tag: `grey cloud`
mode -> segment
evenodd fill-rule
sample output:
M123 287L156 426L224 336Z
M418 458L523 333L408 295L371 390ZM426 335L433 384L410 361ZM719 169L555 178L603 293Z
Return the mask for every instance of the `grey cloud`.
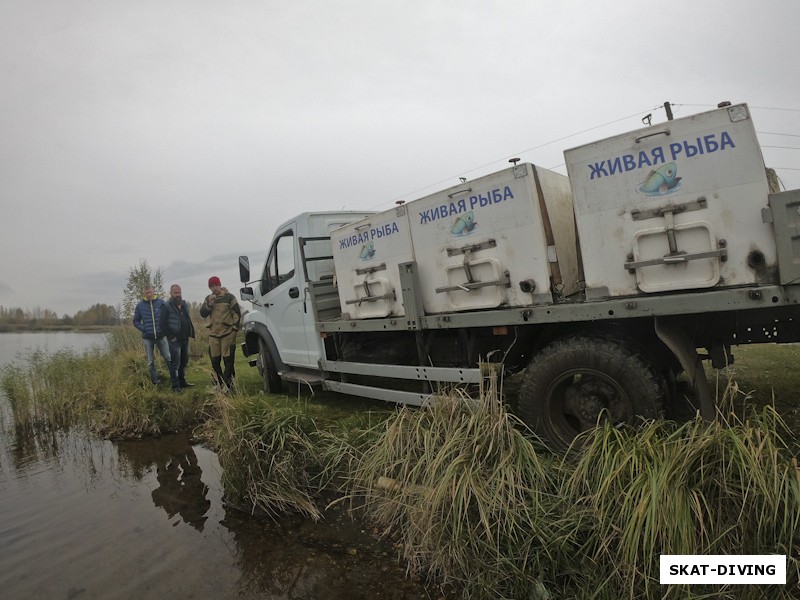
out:
M554 25L531 37L529 24L540 18L537 3L513 0L500 12L488 3L417 2L421 10L367 3L258 3L235 0L188 12L178 3L147 1L148 11L132 4L74 0L70 10L52 10L55 3L5 2L0 30L0 77L9 93L0 94L1 165L0 196L4 200L0 255L6 257L0 300L5 306L40 306L71 313L97 302L120 303L129 270L142 257L164 273L165 284L181 283L186 299L196 300L208 293L207 277L217 274L228 287L238 287L238 255L246 253L257 278L275 226L306 210L389 209L397 199L411 200L455 184L460 174L470 179L499 169L511 155L564 173L562 150L641 127L640 117L668 98L680 117L725 99L750 102L759 132L800 133L796 80L782 76L781 67L795 51L800 5L796 0L773 0L768 11L752 11L742 20L743 1L672 2L673 9L693 16L680 24L685 40L706 40L710 22L723 40L716 45L672 44L670 29L620 44L616 41L641 20L640 9L632 3L550 3L548 18ZM790 189L800 186L793 145L764 135L764 157ZM339 19L354 25L347 35L329 24ZM653 64L663 66L654 81ZM734 44L745 36L751 44Z
M263 262L264 250L247 253L231 253L216 255L209 258L201 262L191 262L183 260L178 260L174 261L165 267L162 271L171 279L180 279L203 275L207 276L221 270L238 270L238 257L243 254L254 258L259 257Z

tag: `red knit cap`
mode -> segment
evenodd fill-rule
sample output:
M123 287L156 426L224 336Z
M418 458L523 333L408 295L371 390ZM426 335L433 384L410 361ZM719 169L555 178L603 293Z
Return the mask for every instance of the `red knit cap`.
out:
M209 278L208 282L208 286L209 288L215 285L221 285L221 282L218 276L213 276Z

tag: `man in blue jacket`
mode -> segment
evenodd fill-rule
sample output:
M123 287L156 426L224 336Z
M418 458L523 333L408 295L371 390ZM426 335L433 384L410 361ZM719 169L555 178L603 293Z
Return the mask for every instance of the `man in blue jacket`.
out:
M143 289L144 299L138 303L134 310L133 321L134 326L141 332L147 356L150 377L153 384L160 383L155 364L154 346L158 347L159 352L166 362L167 369L171 374L171 359L168 341L160 324L160 313L164 306L164 300L155 297L153 286L148 286Z
M160 328L167 337L172 361L170 374L172 379L173 391L179 392L182 388L195 386L185 380L185 373L189 357L189 338L195 338L195 330L189 314L187 303L182 300L182 294L181 285L173 284L170 289L170 299L166 301L161 311Z

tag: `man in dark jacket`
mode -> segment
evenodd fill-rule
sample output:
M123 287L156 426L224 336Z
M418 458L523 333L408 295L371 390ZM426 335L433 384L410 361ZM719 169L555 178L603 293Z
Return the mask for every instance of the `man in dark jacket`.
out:
M168 342L161 328L160 321L160 313L164 305L164 301L155 297L153 286L148 286L143 289L144 299L138 303L134 310L133 319L134 326L141 332L147 356L149 373L152 383L156 384L160 383L155 364L154 346L157 346L161 355L164 359L169 371L171 360Z
M241 317L241 310L235 297L222 286L219 277L214 276L209 279L208 284L211 294L207 296L200 308L200 316L210 318L207 326L210 330L209 337L209 353L214 375L215 383L224 390L229 389L232 385L235 374L234 362L235 358L235 343ZM225 367L224 374L221 368L222 361Z
M187 382L185 378L185 371L188 364L189 354L189 338L195 338L195 330L191 320L187 305L182 299L182 291L180 285L174 283L170 289L170 298L165 304L161 311L161 328L165 333L169 343L170 354L172 358L170 372L174 392L180 392L181 388L194 386Z

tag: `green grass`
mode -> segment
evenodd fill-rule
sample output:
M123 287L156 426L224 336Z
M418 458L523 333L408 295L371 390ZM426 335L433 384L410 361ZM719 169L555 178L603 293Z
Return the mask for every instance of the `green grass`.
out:
M749 412L747 419L725 414L718 423L707 424L698 419L681 425L665 422L641 429L600 428L583 436L579 451L554 458L509 414L490 390L477 406L451 394L428 410L404 410L384 424L384 430L351 472L351 499L362 499L367 517L397 539L411 571L425 572L469 598L691 598L712 597L761 598L764 591L757 586L733 586L728 589L679 586L663 587L657 582L660 554L787 554L790 558L788 586L768 591L770 598L792 598L798 582L800 547L800 471L784 439L791 434L771 407Z
M576 504L576 538L585 540L578 552L596 564L605 566L608 582L591 586L611 598L615 590L627 589L631 597L659 597L658 558L662 554L787 554L790 558L789 579L797 586L800 548L800 471L784 439L791 434L771 406L757 412L749 412L746 420L732 414L721 415L717 422L708 424L697 419L679 426L665 421L633 432L606 427L588 434L581 454L564 462L570 472L564 481L563 496ZM760 597L757 585L750 589L737 587L735 597ZM673 596L691 598L697 591L677 586L669 591ZM787 586L786 594L772 597L793 597L792 587Z
M709 371L709 375L712 385L716 384L721 393L729 380L735 381L739 392L735 396L734 405L738 409L747 404L753 404L757 406L774 405L778 413L793 431L800 431L800 363L800 344L764 344L742 346L734 349L735 360L732 366L719 372Z
M198 386L178 396L149 384L141 341L123 328L112 333L112 353L32 355L26 367L6 369L1 381L16 418L45 430L80 422L105 435L148 435L204 423L197 431L213 443L219 454L228 503L276 518L288 510L321 519L329 502L348 502L354 516L371 523L395 542L411 573L425 573L451 595L475 598L792 598L797 588L800 550L800 472L795 454L798 376L795 346L741 348L735 367L715 379L722 406L718 422L657 423L645 428L600 428L584 435L573 452L561 457L550 453L504 406L498 380L490 378L476 400L452 389L428 409L395 408L379 402L325 394L263 394L257 371L237 352L237 387L231 395L219 394L210 385L210 367L201 345L195 345L187 378ZM790 583L784 587L661 586L658 582L658 557L662 554L744 554L788 554Z
M200 421L206 399L204 394L192 390L175 395L167 383L157 387L150 383L140 338L134 328L114 328L111 333L110 351L95 349L81 355L69 350L49 354L39 351L29 353L21 364L4 367L0 383L11 407L16 424L35 429L47 429L80 425L109 438L155 435L191 427ZM163 361L160 368L162 381L169 381Z

